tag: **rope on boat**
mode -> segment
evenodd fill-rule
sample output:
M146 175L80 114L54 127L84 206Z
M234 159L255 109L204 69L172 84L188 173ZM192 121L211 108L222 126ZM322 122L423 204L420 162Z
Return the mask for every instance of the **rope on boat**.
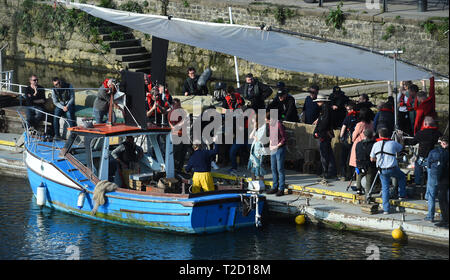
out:
M97 183L95 187L94 192L93 199L95 203L95 205L91 212L92 215L95 215L99 206L104 205L106 201L105 197L105 193L114 191L119 187L114 183L110 182L106 180L102 180Z

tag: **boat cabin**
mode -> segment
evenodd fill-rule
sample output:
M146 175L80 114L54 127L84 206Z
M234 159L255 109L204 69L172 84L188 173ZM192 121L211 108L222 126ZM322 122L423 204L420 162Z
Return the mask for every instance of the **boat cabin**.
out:
M142 129L138 127L124 124L116 124L112 125L104 124L94 124L91 128L80 126L68 128L71 132L70 136L61 152L60 156L65 158L75 166L88 178L96 185L98 181L111 179L112 174L114 178L113 181L117 183L119 187L123 187L122 175L117 171L115 175L110 173L111 163L112 159L111 152L126 140L126 136L133 136L136 145L142 148L144 155L138 165L139 174L165 173L166 178L174 178L173 150L170 127L163 127L150 124L147 129Z

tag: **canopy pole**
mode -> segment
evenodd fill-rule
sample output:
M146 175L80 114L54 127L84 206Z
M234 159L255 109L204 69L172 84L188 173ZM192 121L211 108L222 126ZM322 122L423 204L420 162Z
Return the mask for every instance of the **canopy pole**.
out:
M236 77L237 88L239 88L240 87L239 78L238 65L237 58L238 57L234 56L235 71ZM232 18L232 14L231 7L229 7L229 12L230 24L233 24Z

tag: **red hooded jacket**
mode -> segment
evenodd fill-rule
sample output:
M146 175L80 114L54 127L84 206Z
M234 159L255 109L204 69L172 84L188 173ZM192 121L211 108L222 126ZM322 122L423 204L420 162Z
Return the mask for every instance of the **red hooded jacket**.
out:
M437 116L435 109L435 90L434 77L432 77L428 80L430 80L430 85L429 94L428 98L419 104L418 103L418 98L415 99L414 110L416 111L416 115L414 127L414 134L415 134L422 129L423 125L424 118L427 116L432 116L430 117L436 118Z

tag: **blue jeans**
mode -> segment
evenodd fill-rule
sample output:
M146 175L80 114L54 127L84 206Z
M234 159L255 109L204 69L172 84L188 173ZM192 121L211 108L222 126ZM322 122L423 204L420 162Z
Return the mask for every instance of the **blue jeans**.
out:
M435 202L438 190L438 172L435 170L428 168L427 169L428 177L426 189L426 197L428 201L428 211L427 218L432 219L434 219L435 209Z
M337 175L336 164L335 159L331 145L331 140L324 140L326 141L321 141L319 146L320 154L320 159L321 161L323 174L330 177L333 177Z
M285 175L284 164L285 158L286 146L284 146L279 148L275 151L271 151L271 157L270 155L271 163L271 168L273 180L273 184L272 189L277 189L280 191L284 191L285 187Z
M106 120L103 120L106 115L108 119L108 110L106 111L100 111L95 108L93 108L93 116L97 124L100 123L106 123ZM115 114L113 110L112 122L115 122Z
M229 156L231 161L232 169L237 169L237 162L236 160L238 151L242 148L246 148L250 146L246 143L248 142L246 140L244 144L235 144L237 143L232 144L232 145L229 152ZM242 160L241 161L242 163Z
M43 119L44 115L43 113L35 110L33 108L43 111L44 110L40 107L34 106L28 106L26 110L26 119L28 127L32 127L37 128L37 125L38 127L40 121Z
M425 164L424 160L420 160L420 157L419 159L415 161L414 174L414 181L416 186L421 186L422 184L423 178L424 180L423 176L425 169L426 168L424 164Z
M62 108L56 107L54 111L54 115L59 116L64 116L66 117L70 127L74 126L75 124L75 111L74 106L69 106L67 112L64 112ZM54 117L53 123L54 133L55 137L60 137L60 118L58 118ZM64 130L63 135L67 134L66 133L66 129L68 123L64 122Z
M396 168L385 170L381 170L380 178L382 185L382 201L383 209L385 212L389 212L389 190L391 182L392 177L396 178L398 182L399 194L400 197L405 197L406 195L406 177L404 173L402 172L398 166L394 167Z

